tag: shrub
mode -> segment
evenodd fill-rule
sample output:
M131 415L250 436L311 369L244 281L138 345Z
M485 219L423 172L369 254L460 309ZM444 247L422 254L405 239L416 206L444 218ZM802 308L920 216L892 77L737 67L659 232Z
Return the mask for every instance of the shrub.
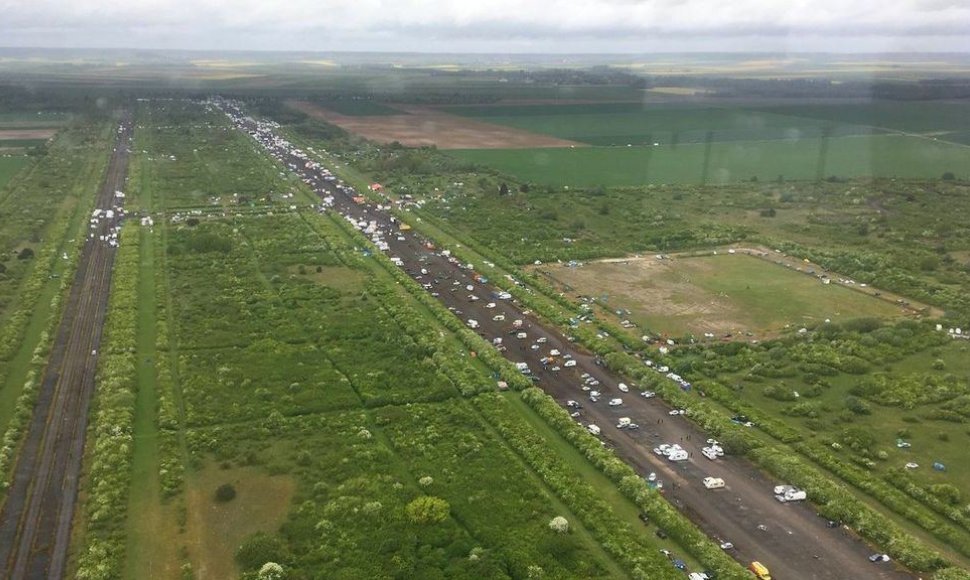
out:
M218 503L226 503L234 499L237 494L235 487L229 483L225 483L218 487L215 493L215 498Z
M266 563L281 560L284 550L283 544L278 537L262 532L257 532L249 537L238 549L235 556L237 562L242 570L254 570Z
M566 534L569 530L569 524L567 519L561 516L556 516L550 521L548 525L550 529L557 533L562 534Z
M450 512L450 505L443 499L431 496L421 496L409 503L405 508L405 512L409 520L418 524L430 524L439 523L445 520L448 516Z

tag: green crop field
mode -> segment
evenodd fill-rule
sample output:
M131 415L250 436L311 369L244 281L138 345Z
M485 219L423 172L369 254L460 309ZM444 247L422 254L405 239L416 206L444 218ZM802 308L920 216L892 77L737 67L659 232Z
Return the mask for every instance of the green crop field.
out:
M28 128L40 128L59 127L69 122L73 116L69 113L58 112L52 111L42 111L38 112L0 112L0 129L9 128L15 128L19 129Z
M17 155L13 155L7 156L0 156L0 188L22 169L29 161L28 157Z
M862 104L844 103L829 105L795 105L759 107L758 111L817 120L824 120L842 124L853 124L887 128L893 130L916 133L942 133L941 138L945 138L950 131L970 131L970 105L963 103L933 103L929 105L925 103L893 102L876 102Z
M43 144L48 140L44 139L0 139L0 149L5 148L20 148L35 147Z
M873 133L873 129L856 125L734 108L722 108L676 105L645 105L638 103L602 103L586 105L459 106L447 108L448 112L480 118L486 121L595 145L614 146L653 144L670 145L705 142L815 139L825 133L833 137Z
M625 186L668 183L707 184L726 184L756 178L763 181L779 178L802 180L829 177L882 177L933 178L949 171L966 178L966 168L970 166L970 149L917 137L894 135L877 135L832 138L823 143L821 139L763 141L648 147L508 150L460 150L448 152L459 159L491 167L525 181L556 186Z
M649 331L674 336L713 334L764 337L778 332L790 325L816 324L825 319L837 321L863 317L896 318L902 314L898 306L837 284L824 285L818 278L765 260L741 254L688 257L663 260L653 258L625 261L590 262L580 267L544 266L554 278L570 286L575 293L595 297L609 310L622 309L628 311L624 316Z

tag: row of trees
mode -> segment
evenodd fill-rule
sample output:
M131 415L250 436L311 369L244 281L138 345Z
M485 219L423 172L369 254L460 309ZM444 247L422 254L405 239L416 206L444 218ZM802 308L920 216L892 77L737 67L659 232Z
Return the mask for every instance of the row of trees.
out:
M104 580L120 577L123 568L125 552L128 494L131 486L131 464L134 448L134 414L136 386L136 356L134 351L138 302L139 248L139 230L132 222L122 229L112 280L112 286L99 363L93 410L93 450L86 485L84 545L78 563L77 578L84 580Z

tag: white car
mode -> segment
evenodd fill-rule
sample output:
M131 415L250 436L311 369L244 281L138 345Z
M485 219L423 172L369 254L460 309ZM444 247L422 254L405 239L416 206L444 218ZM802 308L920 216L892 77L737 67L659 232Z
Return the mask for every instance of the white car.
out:
M492 320L495 321L503 321L505 320L505 316L502 314L497 315L493 316Z
M496 305L494 302L490 302L485 305L485 307L491 309L496 307Z
M668 412L669 416L683 415L685 414L685 410L683 409L674 409Z
M557 349L553 349L551 350L550 351L550 356L557 357L555 356L560 356L561 352Z
M536 339L536 342L542 344L547 342L547 338L545 337L540 337Z
M641 391L641 396L645 398L652 398L656 395L654 391L643 391L642 393Z
M622 399L618 398L614 398L609 401L609 406L613 406L613 407L617 406L621 406L623 403Z
M569 367L574 367L578 364L577 363L574 359L571 359L564 362L563 366L568 368Z

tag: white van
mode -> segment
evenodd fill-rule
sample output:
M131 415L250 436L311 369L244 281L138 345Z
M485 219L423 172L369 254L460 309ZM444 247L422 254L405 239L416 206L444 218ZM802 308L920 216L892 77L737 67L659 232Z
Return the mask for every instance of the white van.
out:
M677 449L670 452L667 457L670 461L675 462L684 461L688 459L688 451L681 449Z
M704 486L708 489L717 489L722 488L726 485L722 478L709 477L705 477L703 481Z

